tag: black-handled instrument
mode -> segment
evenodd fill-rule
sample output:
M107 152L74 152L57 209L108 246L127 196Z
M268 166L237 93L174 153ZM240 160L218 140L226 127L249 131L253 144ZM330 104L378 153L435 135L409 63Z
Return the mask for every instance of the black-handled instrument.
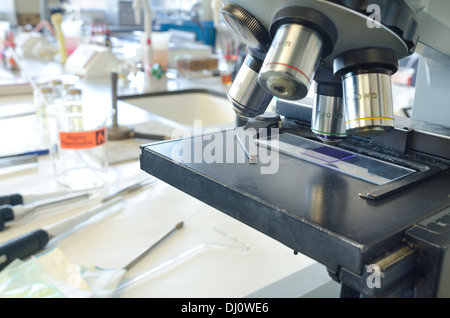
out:
M46 246L50 239L50 235L46 231L41 229L38 229L20 236L0 245L0 270L2 270L13 261L16 259L21 259L31 255L41 250Z
M76 226L82 223L102 211L122 201L123 197L117 197L107 202L102 203L99 207L86 211L53 224L46 228L42 229L37 229L1 244L0 245L0 271L3 269L16 259L23 259L28 257L43 249L51 239L68 232Z
M17 205L24 204L23 196L19 194L12 194L8 195L0 196L0 205Z

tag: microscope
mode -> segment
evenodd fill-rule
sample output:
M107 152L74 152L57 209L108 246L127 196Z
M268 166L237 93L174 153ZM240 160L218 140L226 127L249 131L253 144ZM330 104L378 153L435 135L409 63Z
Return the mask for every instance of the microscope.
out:
M282 243L293 250L308 256L325 266L330 277L341 285L341 297L450 297L450 110L446 94L450 87L450 57L449 26L443 19L450 14L448 1L406 0L266 0L254 1L224 1L221 13L224 23L247 45L248 53L228 93L229 101L243 125L236 128L142 146L141 166L143 170ZM412 118L394 116L392 78L399 68L399 61L415 53L420 54ZM206 155L214 147L214 160L195 160L195 154ZM314 85L314 100L311 106L303 102ZM442 11L442 21L430 14L431 10ZM266 111L275 99L275 112ZM369 283L374 276L379 284Z

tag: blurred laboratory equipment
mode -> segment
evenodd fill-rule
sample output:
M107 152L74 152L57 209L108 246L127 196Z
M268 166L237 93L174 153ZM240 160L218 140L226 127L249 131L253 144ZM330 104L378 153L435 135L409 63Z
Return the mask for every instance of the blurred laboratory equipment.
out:
M56 13L51 16L51 19L54 26L57 40L59 49L60 56L59 56L61 65L66 63L67 57L66 45L64 35L61 26L62 20L62 16L60 13Z
M38 119L43 125L47 125L47 105L53 104L54 99L53 88L49 85L40 85L33 91L34 99L34 104L36 112Z

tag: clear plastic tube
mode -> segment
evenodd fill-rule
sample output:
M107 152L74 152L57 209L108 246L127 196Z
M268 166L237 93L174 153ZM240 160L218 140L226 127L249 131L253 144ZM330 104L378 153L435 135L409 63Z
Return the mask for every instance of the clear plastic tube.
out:
M127 289L140 284L153 277L176 267L202 253L208 251L218 251L240 253L246 253L250 250L250 246L243 242L242 242L226 233L214 228L214 230L233 242L235 244L221 244L205 242L200 243L187 250L182 252L175 256L126 281L119 285L112 297L119 297Z

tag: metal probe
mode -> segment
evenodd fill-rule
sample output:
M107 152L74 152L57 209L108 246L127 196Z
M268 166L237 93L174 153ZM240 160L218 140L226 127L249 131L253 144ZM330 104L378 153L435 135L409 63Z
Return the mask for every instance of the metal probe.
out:
M119 196L129 194L138 190L148 185L155 183L158 179L146 179L144 180L129 186L113 194L106 196L108 197L103 198L101 202L104 203L109 201Z
M77 191L62 191L47 193L32 195L34 194L24 194L16 193L5 195L0 196L0 205L26 205L49 199L60 197L65 197L72 194L82 193L86 193L86 190L81 190Z
M82 194L65 198L39 204L23 205L22 204L16 205L4 205L0 206L0 231L4 229L4 223L8 221L12 221L13 220L22 218L27 215L36 210L47 207L61 204L79 200L90 197L89 193Z
M184 224L183 222L179 222L176 226L146 250L127 265L123 268L127 271L135 265L141 260L152 250L163 241L172 234L176 231L182 228Z

